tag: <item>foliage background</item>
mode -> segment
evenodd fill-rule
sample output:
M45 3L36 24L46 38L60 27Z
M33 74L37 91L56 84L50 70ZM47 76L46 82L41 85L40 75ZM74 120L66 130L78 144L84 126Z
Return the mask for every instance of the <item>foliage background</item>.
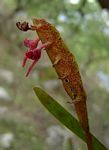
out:
M108 11L101 8L98 1L92 0L86 0L88 1L80 0L34 0L1 0L0 3L0 71L0 150L8 149L11 150L23 149L32 150L51 150L53 149L62 150L66 141L66 137L71 137L74 150L82 150L86 149L86 145L79 139L75 135L71 135L62 125L45 110L37 100L32 89L36 84L43 88L55 98L74 115L76 116L74 109L71 105L67 103L70 99L65 93L61 83L57 78L57 76L44 50L43 55L37 66L28 78L25 77L25 73L27 69L23 69L21 65L24 53L26 49L23 45L23 40L26 36L31 39L36 37L36 33L23 33L17 30L15 25L16 21L24 20L31 22L31 17L43 18L47 19L51 22L54 23L61 34L72 53L75 55L80 68L82 77L88 98L87 101L90 125L91 131L109 148L109 114L108 116L109 109L109 105L108 101L109 95L109 48L109 16ZM27 66L28 68L29 62Z

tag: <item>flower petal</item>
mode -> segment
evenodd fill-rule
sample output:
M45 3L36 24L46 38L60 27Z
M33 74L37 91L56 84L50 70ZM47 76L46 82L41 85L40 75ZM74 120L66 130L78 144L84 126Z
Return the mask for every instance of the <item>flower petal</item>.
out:
M37 47L39 40L40 42L39 38L38 38L34 40L30 40L26 38L24 41L24 44L25 46L30 48L31 50Z
M26 78L28 76L37 62L39 60L34 60L32 64L30 66L26 74Z
M28 59L27 56L24 56L23 63L22 62L22 67L25 67L27 60Z

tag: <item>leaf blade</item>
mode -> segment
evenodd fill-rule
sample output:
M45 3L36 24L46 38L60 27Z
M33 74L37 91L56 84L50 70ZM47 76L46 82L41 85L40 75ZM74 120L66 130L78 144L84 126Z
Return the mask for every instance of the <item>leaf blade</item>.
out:
M54 116L65 126L71 131L74 133L84 141L85 141L85 138L84 133L78 121L67 111L66 111L64 107L63 107L58 103L50 96L43 90L42 89L38 87L34 87L34 91L37 96L38 97L40 101L47 110ZM95 150L107 150L107 148L99 141L98 140L95 136L92 135L93 139L94 147Z

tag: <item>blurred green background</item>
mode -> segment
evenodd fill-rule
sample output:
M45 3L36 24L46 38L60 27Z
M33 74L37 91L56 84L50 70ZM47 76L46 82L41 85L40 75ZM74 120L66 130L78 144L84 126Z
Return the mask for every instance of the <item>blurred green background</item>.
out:
M72 142L72 150L85 150L86 146L79 138L73 135L67 130L52 116L45 109L39 102L34 93L32 88L36 85L40 86L44 89L74 115L76 116L74 108L66 102L71 101L66 94L57 76L45 51L43 51L42 57L28 78L25 77L29 62L24 70L21 66L24 53L26 49L23 44L23 40L27 37L31 39L36 38L36 33L32 32L24 33L18 30L15 24L18 21L28 21L32 24L31 18L34 17L46 19L55 25L60 32L65 42L68 46L70 50L75 56L79 65L81 74L88 98L87 101L91 132L109 148L109 15L108 11L103 4L101 0L30 0L0 0L0 150L56 150L68 150L65 145L67 138ZM104 2L108 6L109 1L105 0Z

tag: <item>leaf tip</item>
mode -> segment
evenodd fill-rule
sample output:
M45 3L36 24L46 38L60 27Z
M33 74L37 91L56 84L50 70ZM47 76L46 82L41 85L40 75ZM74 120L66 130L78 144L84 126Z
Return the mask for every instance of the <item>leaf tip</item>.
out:
M34 92L37 93L39 89L40 91L40 88L38 87L33 87Z

